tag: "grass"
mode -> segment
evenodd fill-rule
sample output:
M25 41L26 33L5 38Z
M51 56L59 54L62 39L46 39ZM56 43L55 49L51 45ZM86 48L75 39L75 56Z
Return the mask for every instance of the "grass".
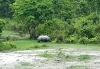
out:
M59 43L56 43L52 41L52 42L47 42L46 44L45 42L38 43L37 40L29 40L28 38L27 40L17 40L17 41L13 41L16 45L18 50L19 49L20 50L21 49L22 50L22 49L33 49L35 45L35 47L41 48L41 44L43 47L42 48L44 47L45 48L46 47L47 48L48 45L48 48L76 48L76 49L80 49L83 48L84 49L90 48L90 49L96 49L96 50L100 50L100 44L98 45L97 44L59 44ZM13 31L7 31L6 30L2 32L2 36L11 35L11 34L19 34ZM38 47L39 45L40 47ZM43 45L44 45L44 46Z
M60 44L52 42L44 42L38 43L37 40L32 40L26 39L28 40L23 40L9 41L15 44L13 45L16 45L16 49L13 50L27 50L40 49L49 49L47 48L52 49L57 49L64 48L62 49L66 48L65 49L69 48L73 48L79 50L83 49L81 50L87 50L88 51L90 49L96 50L100 50L100 45L93 44L95 45L91 44L85 44L87 45L79 44Z
M38 43L37 40L21 39L23 40L20 40L12 41L16 46L16 50L24 50L37 49L41 49L46 48L44 49L49 48L55 48L55 49L59 48L57 49L62 48L76 48L77 50L80 49L85 49L86 50L87 49L100 50L100 45L98 44L99 45L95 44L62 44L56 43L52 41L53 42L49 42L45 43L45 42ZM10 31L3 31L2 36L5 36L13 34L18 34L16 32ZM25 38L26 38L26 37L25 36Z
M21 50L26 49L36 49L47 48L49 43L39 43L35 40L20 40L18 41L13 41L17 47L17 49Z
M45 42L38 43L37 40L19 40L17 41L13 41L17 47L17 49L29 49L34 48L34 46L38 45L42 46L40 45L44 45L42 48L44 47L45 48L59 48L57 49L62 48L71 48L82 49L80 48L85 49L93 49L100 50L100 45L95 45L91 44L93 45L89 44L85 45L81 44L58 44L53 42L49 42L45 43ZM38 47L40 48L42 47Z
M59 58L66 61L79 61L77 60L83 61L87 61L91 59L91 56L86 54L80 55L79 56L71 55L67 54L67 55L60 51L58 52L60 53L57 52L53 54L49 53L47 52L49 51L45 51L45 52L38 55L39 56L47 58L55 58L53 57Z
M31 66L33 65L27 62L21 62L21 64L20 62L21 66Z
M57 55L56 54L52 54L47 52L46 50L45 52L38 55L39 56L47 58L53 58Z
M34 65L28 62L19 62L19 65L15 66L15 69L31 69L35 66Z
M90 55L84 54L86 55L81 55L79 56L79 60L82 60L80 61L85 60L90 60L90 58L91 60Z
M80 66L76 65L78 66L72 66L68 68L65 69L90 69L86 66L82 66L78 65Z

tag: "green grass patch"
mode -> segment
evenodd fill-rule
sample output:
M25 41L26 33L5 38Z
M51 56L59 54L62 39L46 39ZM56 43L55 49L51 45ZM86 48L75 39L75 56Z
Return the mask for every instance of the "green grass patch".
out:
M81 55L77 56L73 55L66 55L65 60L68 61L87 61L91 59L90 55L88 55L84 54L86 55Z
M85 60L90 60L91 59L90 55L84 54L86 55L82 55L78 56L78 59L82 61Z
M65 60L68 61L74 61L78 60L77 56L69 55L69 54L65 56Z
M47 52L46 50L45 52L38 55L39 56L47 58L53 58L57 55L56 54L52 54Z
M90 69L86 66L82 66L78 65L80 66L76 65L78 66L72 66L68 68L65 69Z
M87 49L100 50L100 44L96 45L98 44L62 44L56 43L52 41L53 42L42 42L38 43L37 40L34 40L24 39L22 40L17 40L13 41L15 44L18 50L30 49L34 49L37 48L35 49L44 48L70 48L83 49ZM19 34L13 31L3 31L2 36L5 36L13 34Z
M19 62L18 64L20 65L16 65L15 68L16 69L31 69L35 66L34 65L28 62Z
M51 42L44 42L38 43L37 40L16 40L18 41L13 41L15 44L18 50L22 50L31 49L36 49L47 48L51 49L50 48L56 49L63 48L70 48L81 49L85 49L86 50L87 49L100 50L100 45L92 44L62 44Z
M49 46L50 42L44 43L45 42L38 43L37 40L19 40L17 41L13 41L16 45L18 50L33 49L38 49L47 48Z
M20 65L23 66L31 66L33 65L27 62L20 62Z

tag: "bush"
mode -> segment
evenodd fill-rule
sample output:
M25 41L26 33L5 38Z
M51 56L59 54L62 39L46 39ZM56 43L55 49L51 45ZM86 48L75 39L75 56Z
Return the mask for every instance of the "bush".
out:
M58 36L56 40L57 43L59 43L63 42L63 36Z
M100 41L96 36L95 38L91 38L90 41L90 43L95 44L96 44L100 43Z
M65 39L64 42L67 43L77 43L77 41L78 37L74 35L71 35L71 36Z
M16 46L14 43L10 42L2 42L0 45L0 51L13 49L17 47Z
M88 44L89 43L89 39L86 37L82 37L84 38L80 38L78 42L82 44Z

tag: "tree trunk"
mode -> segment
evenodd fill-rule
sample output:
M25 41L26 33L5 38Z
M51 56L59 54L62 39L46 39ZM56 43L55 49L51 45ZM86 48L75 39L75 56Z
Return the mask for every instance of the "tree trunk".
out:
M29 32L30 36L29 39L36 39L36 36L35 29L31 29Z
M30 35L30 39L36 39L36 35L33 33L31 34Z

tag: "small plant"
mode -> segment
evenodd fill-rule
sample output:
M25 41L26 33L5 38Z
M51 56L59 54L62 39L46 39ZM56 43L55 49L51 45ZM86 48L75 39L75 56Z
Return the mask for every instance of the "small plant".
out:
M42 45L34 45L33 49L34 48L39 48L46 47L48 46L44 44Z
M64 60L66 56L65 55L64 53L60 52L57 54L57 58L59 58L63 60Z
M82 61L83 60L89 60L90 58L90 56L88 55L81 55L77 57L79 58L78 59Z
M42 45L40 46L42 47L46 47L48 46L44 44Z
M52 58L56 56L55 54L51 54L46 51L43 53L39 54L39 56L47 58Z
M30 63L26 62L21 62L21 64L20 62L21 66L32 66Z
M38 45L34 45L34 48L40 48L40 46Z
M71 55L66 55L66 60L70 60L75 58Z

